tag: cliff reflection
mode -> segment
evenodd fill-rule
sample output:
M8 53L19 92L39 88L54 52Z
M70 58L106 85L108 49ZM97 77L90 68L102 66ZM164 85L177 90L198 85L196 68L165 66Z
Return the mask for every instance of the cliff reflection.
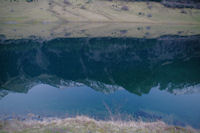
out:
M0 48L0 84L1 90L0 92L2 96L6 95L5 90L20 92L27 92L31 87L38 83L46 83L55 86L86 85L96 90L108 93L116 90L120 88L124 88L130 92L139 95L149 92L152 87L159 86L160 91L166 89L172 93L176 90L180 90L192 86L198 85L200 82L200 41L199 36L182 37L180 36L166 36L154 39L122 38L60 38L47 41L43 41L30 39L12 40L7 40L1 41Z

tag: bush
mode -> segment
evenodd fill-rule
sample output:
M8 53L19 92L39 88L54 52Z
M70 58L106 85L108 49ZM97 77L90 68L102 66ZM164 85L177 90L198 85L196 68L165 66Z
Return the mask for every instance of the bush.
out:
M181 13L186 14L188 13L184 10L181 10Z
M147 17L149 17L149 18L153 16L150 14L148 14Z
M84 9L85 9L87 8L83 5L79 8Z
M121 35L122 34L125 34L129 31L125 30L120 30Z
M67 0L64 0L64 3L68 5L72 4Z
M140 15L144 16L146 14L142 12L139 12L138 15Z
M121 10L128 11L129 10L128 6L124 5L126 6L122 6L121 9Z

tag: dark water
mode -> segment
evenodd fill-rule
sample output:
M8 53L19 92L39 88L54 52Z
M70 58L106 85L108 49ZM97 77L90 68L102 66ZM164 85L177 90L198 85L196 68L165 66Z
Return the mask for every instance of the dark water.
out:
M109 119L140 120L151 121L162 120L170 124L185 126L189 125L200 129L200 36L191 36L187 37L175 36L165 36L153 39L129 38L60 38L47 41L43 41L39 39L1 40L0 49L0 113L1 119L8 119L12 116L25 116L29 113L33 113L45 117L61 117L79 115L87 115L99 119Z

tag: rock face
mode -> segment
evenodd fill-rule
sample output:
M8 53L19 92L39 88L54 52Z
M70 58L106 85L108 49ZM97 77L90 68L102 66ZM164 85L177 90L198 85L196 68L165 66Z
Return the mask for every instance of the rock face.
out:
M165 89L173 93L173 89L182 89L186 86L195 85L200 83L200 41L199 36L182 37L180 36L164 36L159 38L153 39L123 38L60 38L44 42L37 40L26 39L16 40L5 40L1 42L0 49L0 85L2 89L6 90L22 92L26 92L28 88L36 83L41 82L58 86L61 85L61 80L66 82L71 81L90 86L96 90L108 93L120 88L124 88L130 92L140 95L144 93L148 93L152 87L159 85L161 90ZM51 75L44 77L41 78L41 75Z

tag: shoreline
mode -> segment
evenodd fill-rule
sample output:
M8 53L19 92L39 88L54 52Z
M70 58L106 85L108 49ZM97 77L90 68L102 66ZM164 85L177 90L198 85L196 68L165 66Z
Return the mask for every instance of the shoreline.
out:
M150 22L134 21L65 21L63 22L58 21L54 22L50 22L46 24L48 25L49 24L58 24L65 25L73 23L89 24L108 24L106 23L111 24L139 24L154 25L183 25L181 26L187 25L191 25L200 26L200 23L183 23L171 22L173 23L167 22ZM0 24L5 25L23 25L38 24L42 24L42 22L38 22L40 21L36 22L28 23L14 23L12 24L4 22L6 23L0 23Z
M44 40L49 40L55 38L70 38L87 37L91 38L98 37L123 37L146 38L155 38L167 35L189 36L196 35L200 35L200 25L189 25L167 24L160 24L138 23L117 23L119 22L113 23L109 22L105 23L99 22L91 22L87 23L87 22L82 23L78 22L74 22L74 23L69 22L67 23L58 23L40 24L42 23L34 24L18 24L14 25L10 24L4 24L4 28L3 26L0 31L0 35L4 38L9 39L20 39L34 37L32 36L39 38L44 38Z

